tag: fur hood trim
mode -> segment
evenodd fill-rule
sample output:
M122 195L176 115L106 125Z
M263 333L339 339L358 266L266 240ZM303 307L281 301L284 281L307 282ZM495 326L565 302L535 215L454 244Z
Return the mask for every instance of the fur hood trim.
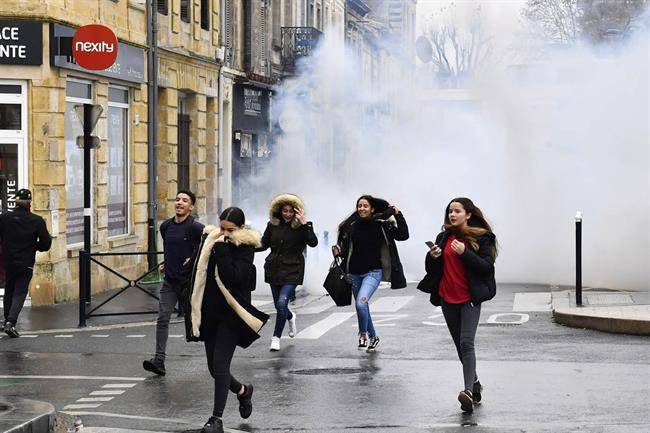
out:
M191 314L192 332L194 336L200 337L200 327L202 318L201 309L207 278L207 269L212 250L221 232L219 228L215 226L206 226L203 231L206 236L197 260L196 271L191 299ZM219 277L218 270L215 265L215 277L219 290L221 291L229 305L241 319L245 321L248 326L256 332L259 332L264 323L247 312L236 300L228 290ZM249 229L244 228L236 231L229 237L229 241L237 246L242 245L248 245L258 248L261 244L261 236L259 232Z
M305 215L305 207L303 201L298 196L291 194L282 194L275 197L271 202L269 209L269 221L272 225L276 226L280 224L280 215L282 206L289 205L299 210ZM301 224L294 219L292 222L292 228L298 228Z

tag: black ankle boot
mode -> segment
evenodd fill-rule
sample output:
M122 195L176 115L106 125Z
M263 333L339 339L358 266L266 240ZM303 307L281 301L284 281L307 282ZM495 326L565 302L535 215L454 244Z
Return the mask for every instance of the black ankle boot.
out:
M213 416L209 418L209 419L204 426L201 431L201 433L224 433L223 424L222 419Z
M252 383L247 385L243 385L245 386L245 390L244 394L237 396L240 404L239 406L240 416L244 419L249 418L252 412L252 401L253 387Z

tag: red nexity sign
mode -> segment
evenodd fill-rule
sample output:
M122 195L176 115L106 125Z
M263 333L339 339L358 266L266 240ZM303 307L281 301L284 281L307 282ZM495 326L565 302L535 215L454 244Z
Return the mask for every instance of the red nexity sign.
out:
M91 24L79 28L75 33L73 38L72 49L73 57L80 66L90 70L101 70L106 69L113 65L117 57L118 49L118 41L116 36L111 29L105 26L97 24Z

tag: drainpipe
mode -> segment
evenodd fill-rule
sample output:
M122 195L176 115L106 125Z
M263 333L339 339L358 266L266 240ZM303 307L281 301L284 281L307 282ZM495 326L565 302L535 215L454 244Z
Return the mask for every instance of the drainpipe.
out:
M157 131L158 77L157 34L157 13L156 0L147 0L147 42L149 47L147 63L148 69L148 190L148 218L147 222L148 230L148 251L151 252L157 251L157 223L156 219L157 209L157 164L156 147L158 136ZM151 253L147 258L149 271L157 265L157 255Z

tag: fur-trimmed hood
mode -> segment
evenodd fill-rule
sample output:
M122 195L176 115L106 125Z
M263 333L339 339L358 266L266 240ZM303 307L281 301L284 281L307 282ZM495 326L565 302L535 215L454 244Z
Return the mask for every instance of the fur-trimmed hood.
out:
M228 236L228 240L236 246L243 245L249 245L257 248L261 246L261 234L257 231L246 228L238 230ZM213 238L215 242L220 231L219 227L212 225L204 227L203 233L208 235L208 238Z
M271 224L276 226L280 224L281 218L281 210L283 205L289 205L305 214L305 207L303 201L298 196L291 194L282 194L275 197L271 202L269 209L269 221ZM294 219L292 222L292 228L297 228L301 224Z

